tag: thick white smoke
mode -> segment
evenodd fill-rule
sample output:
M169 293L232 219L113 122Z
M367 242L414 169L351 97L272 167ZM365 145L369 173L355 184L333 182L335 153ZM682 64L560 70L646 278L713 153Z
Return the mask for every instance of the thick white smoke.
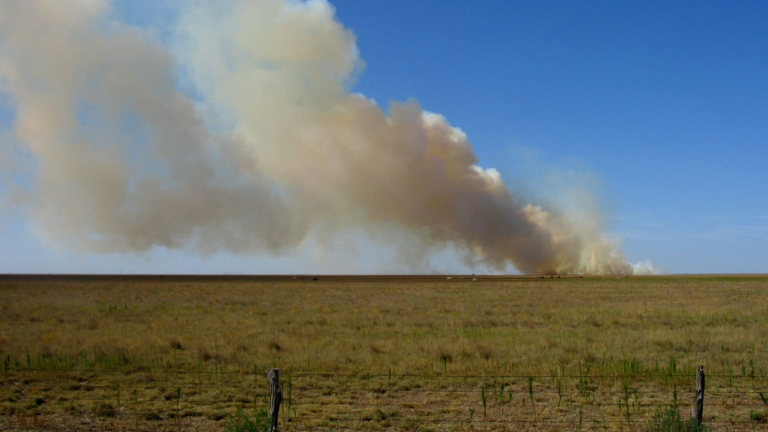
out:
M293 249L313 233L380 225L397 226L428 249L454 244L485 265L502 269L510 263L524 273L555 273L628 274L634 271L596 217L576 217L516 200L495 170L481 168L466 136L441 116L423 111L415 100L392 105L386 113L373 102L348 90L362 67L353 35L334 19L334 9L325 1L246 0L197 2L183 9L172 53L140 29L109 20L108 0L6 0L0 4L0 90L14 102L16 140L35 157L36 175L33 186L27 188L29 211L41 235L54 243L97 252L143 252L156 246L242 253ZM194 85L196 100L178 90L177 69Z
M3 92L11 97L15 106L15 131L18 139L35 158L37 170L30 211L41 235L53 242L80 249L102 252L147 250L157 245L178 249L192 242L202 250L226 248L238 252L265 247L276 249L295 245L303 236L306 223L276 186L250 167L254 156L236 139L210 136L189 97L176 90L173 59L167 50L138 29L107 20L108 1L11 0L0 3L0 76Z

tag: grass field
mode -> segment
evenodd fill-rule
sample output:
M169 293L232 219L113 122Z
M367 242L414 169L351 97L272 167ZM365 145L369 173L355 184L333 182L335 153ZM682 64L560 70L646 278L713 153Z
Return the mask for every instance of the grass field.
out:
M43 428L61 430L223 430L228 417L242 407L247 414L266 403L266 369L281 367L284 397L281 424L285 430L647 430L649 420L658 409L677 403L687 417L693 393L695 367L704 365L708 376L705 421L714 430L767 430L765 397L768 393L768 276L583 277L579 278L470 277L192 277L0 276L0 353L3 363L0 391L0 429Z

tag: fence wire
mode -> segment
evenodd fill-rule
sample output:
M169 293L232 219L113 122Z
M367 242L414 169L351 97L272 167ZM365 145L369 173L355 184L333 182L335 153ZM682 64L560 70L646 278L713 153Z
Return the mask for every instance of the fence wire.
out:
M662 413L676 409L681 419L687 420L694 396L695 376L686 374L568 375L454 375L295 373L283 369L281 379L283 398L280 418L285 430L474 430L647 430L650 423ZM20 368L4 371L0 381L0 430L175 430L183 427L198 430L221 430L227 419L239 412L251 415L267 408L269 396L266 376L263 372L179 370L151 371L113 371L94 369L68 369ZM711 430L768 430L768 377L744 375L707 375L704 423Z

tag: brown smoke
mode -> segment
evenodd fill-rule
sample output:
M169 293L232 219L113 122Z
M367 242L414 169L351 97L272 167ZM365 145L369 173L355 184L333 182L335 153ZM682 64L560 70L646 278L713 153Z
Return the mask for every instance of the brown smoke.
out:
M106 0L63 2L56 0L10 0L0 3L0 90L15 102L15 137L37 161L36 177L28 209L41 236L58 245L99 252L142 252L156 247L193 248L203 252L226 250L238 253L273 252L299 247L305 239L359 227L397 227L429 250L451 245L467 251L471 259L501 270L510 263L523 273L563 273L626 274L634 272L598 221L519 202L493 169L481 169L467 137L441 116L423 111L416 100L390 106L388 114L364 96L347 91L362 66L353 35L334 19L334 9L323 0L304 2L266 0L197 3L183 10L173 54L141 29L108 20L109 4ZM180 69L199 95L195 100L178 90L177 73Z

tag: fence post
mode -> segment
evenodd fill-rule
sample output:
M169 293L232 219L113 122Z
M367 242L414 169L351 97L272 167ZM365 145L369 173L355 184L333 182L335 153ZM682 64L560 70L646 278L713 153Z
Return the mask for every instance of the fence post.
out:
M705 380L704 367L700 365L697 369L696 388L696 394L694 403L694 407L692 411L692 416L697 425L701 425L703 418L704 397L705 385Z
M270 389L270 400L269 415L271 424L270 427L270 432L278 432L278 421L279 407L282 401L282 393L279 381L279 369L275 368L276 369L270 369L267 373Z

